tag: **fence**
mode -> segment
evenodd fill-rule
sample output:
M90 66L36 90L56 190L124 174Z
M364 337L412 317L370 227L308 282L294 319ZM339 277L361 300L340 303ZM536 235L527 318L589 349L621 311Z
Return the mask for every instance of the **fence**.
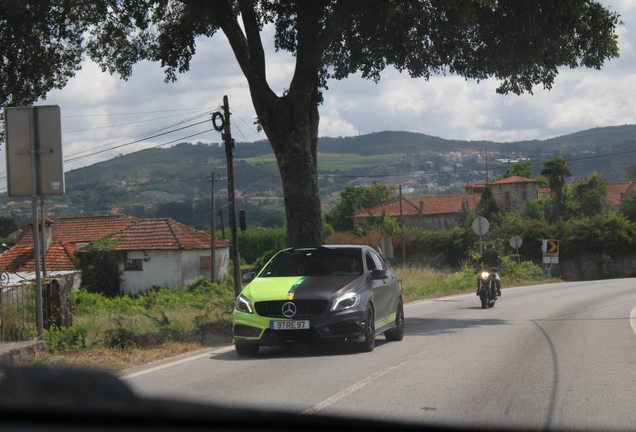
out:
M21 285L4 286L1 288L0 303L0 342L17 341L27 340L37 336L36 313L36 288L34 284L25 284Z
M36 292L36 287L34 283L24 283L1 286L0 305L0 342L7 342L29 340L34 339L37 335ZM52 278L43 287L42 294L43 312L43 324L45 329L68 327L72 326L71 301L71 284L68 280Z

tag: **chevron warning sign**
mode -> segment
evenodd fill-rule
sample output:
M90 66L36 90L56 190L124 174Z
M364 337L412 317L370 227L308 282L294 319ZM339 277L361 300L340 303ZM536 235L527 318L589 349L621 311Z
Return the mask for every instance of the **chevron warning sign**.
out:
M543 240L542 248L543 254L543 263L558 264L559 254L559 240L549 239L551 240Z

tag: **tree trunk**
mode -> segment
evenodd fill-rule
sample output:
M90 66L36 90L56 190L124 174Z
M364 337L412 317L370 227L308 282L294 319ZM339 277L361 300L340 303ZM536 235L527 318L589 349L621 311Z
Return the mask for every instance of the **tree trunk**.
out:
M283 187L289 246L309 246L322 245L324 240L317 168L317 147L319 118L317 104L301 104L289 94L278 99L276 109L271 109L253 98L259 120L267 136L276 156ZM299 105L311 106L307 109L300 109Z

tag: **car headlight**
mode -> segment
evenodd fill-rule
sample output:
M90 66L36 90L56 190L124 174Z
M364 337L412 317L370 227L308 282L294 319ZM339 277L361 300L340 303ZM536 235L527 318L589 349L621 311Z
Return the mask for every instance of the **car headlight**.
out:
M236 310L241 312L253 314L253 310L251 301L244 296L243 295L239 295L236 300Z
M346 309L357 306L360 300L360 294L351 292L343 295L339 297L334 300L333 305L331 309L332 311Z
M489 278L490 274L490 273L485 271L481 273L481 275L482 279L486 279Z

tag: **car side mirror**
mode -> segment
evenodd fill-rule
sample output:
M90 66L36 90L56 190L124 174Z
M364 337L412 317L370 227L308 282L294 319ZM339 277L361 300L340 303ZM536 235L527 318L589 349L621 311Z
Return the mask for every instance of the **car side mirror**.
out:
M384 280L388 279L388 274L386 270L378 269L374 269L369 271L372 279L375 280Z
M251 272L244 274L242 277L243 282L248 283L255 279L256 273L254 272Z

